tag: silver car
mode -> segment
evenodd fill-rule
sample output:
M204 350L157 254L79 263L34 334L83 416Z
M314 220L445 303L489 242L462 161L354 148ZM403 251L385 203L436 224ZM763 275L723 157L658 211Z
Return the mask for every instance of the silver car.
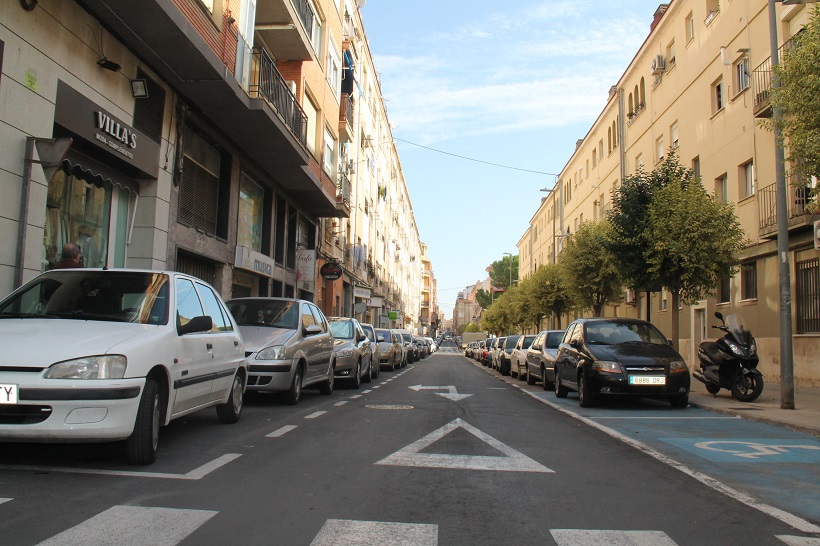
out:
M248 391L284 392L286 403L295 404L299 402L303 386L318 385L321 394L331 394L334 386L333 357L333 339L328 322L319 308L308 301L288 298L253 297L232 299L225 303L236 320L245 343L247 364L249 370Z
M386 366L390 369L394 370L401 367L404 357L402 338L397 332L389 329L376 329L377 340L379 348L379 362L380 366Z
M335 375L337 379L347 380L352 388L358 389L362 381L369 382L371 377L372 353L370 346L370 341L357 320L353 318L331 317L329 321L334 340Z
M371 324L367 323L359 323L370 341L371 353L371 361L374 365L371 365L371 374L369 379L377 379L380 372L380 365L381 359L380 348L375 327Z

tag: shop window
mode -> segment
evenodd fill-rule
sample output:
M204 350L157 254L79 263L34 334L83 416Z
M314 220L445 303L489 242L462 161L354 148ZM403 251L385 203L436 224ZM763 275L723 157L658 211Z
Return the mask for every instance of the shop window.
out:
M162 137L163 124L165 108L165 90L153 80L142 70L138 68L137 73L137 78L145 80L148 96L135 99L133 126L155 142L160 144Z
M47 205L44 238L44 253L42 270L51 269L59 261L63 246L67 243L75 243L80 246L82 267L100 268L108 265L110 211L112 191L111 186L100 187L75 177L63 171L58 171L49 184L47 192Z
M263 244L265 217L265 193L264 189L243 173L240 180L239 207L237 237L237 245L252 249L257 252L266 253Z
M276 202L274 249L274 261L280 265L284 263L285 249L286 226L287 220L287 201L282 197L277 195ZM277 295L281 294L281 287L280 291Z

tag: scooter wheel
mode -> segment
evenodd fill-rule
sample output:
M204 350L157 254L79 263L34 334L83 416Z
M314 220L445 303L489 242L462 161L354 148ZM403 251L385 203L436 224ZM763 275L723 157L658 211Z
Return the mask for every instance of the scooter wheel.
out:
M718 385L708 384L707 383L706 388L706 389L709 394L715 395L720 391L720 387Z
M751 402L758 398L762 392L763 388L763 380L760 376L749 374L747 375L738 375L732 383L731 388L732 395L738 400L744 402Z

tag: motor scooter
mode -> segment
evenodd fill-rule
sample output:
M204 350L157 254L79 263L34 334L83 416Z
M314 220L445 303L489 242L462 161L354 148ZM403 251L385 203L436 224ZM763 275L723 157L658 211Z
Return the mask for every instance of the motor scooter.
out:
M763 391L764 383L762 375L757 369L759 359L755 340L750 331L743 326L742 318L738 315L732 314L725 317L719 312L715 312L715 317L722 321L722 325L711 327L722 331L726 334L716 341L704 341L698 348L699 369L693 372L693 377L705 384L708 392L715 395L723 388L730 390L733 397L742 402L750 402L758 398Z

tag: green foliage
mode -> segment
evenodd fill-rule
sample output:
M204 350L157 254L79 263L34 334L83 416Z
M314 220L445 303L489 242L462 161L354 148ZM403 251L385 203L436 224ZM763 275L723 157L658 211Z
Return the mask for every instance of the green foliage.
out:
M518 278L518 256L510 256L504 255L501 260L495 261L491 265L489 273L493 286L504 288L505 290L509 288L510 284L510 279L515 280ZM510 269L512 266L512 274L510 277Z
M593 309L595 315L600 317L605 303L620 301L623 283L616 258L609 249L608 243L612 236L612 229L608 221L584 222L575 234L567 239L564 249L561 254L561 275L575 304L580 308Z
M794 47L785 49L781 62L774 69L780 85L772 88L771 102L773 107L780 110L780 116L771 119L767 126L779 126L787 146L788 155L786 159L791 163L793 173L803 180L807 180L812 176L820 176L820 8L815 6L809 22L803 31L796 35L792 42Z
M541 265L531 276L523 280L520 285L521 292L525 295L526 304L522 308L522 314L520 322L524 324L533 324L537 330L543 318L554 312L559 319L559 325L561 315L569 310L571 303L571 296L557 264Z
M492 294L480 288L476 293L476 300L482 308L482 309L486 309L492 304L493 300Z
M481 321L481 330L490 332L499 335L505 335L510 331L514 322L512 316L513 312L510 300L509 292L503 294L482 314Z
M720 280L735 273L739 264L738 257L745 243L743 230L730 204L717 202L699 183L680 179L672 179L668 185L657 190L649 207L647 239L651 244L644 255L649 274L674 293L678 292L683 303L692 304L708 295L712 295Z
M468 324L467 324L464 329L462 333L466 332L471 333L483 331L477 323L473 322L472 322Z

